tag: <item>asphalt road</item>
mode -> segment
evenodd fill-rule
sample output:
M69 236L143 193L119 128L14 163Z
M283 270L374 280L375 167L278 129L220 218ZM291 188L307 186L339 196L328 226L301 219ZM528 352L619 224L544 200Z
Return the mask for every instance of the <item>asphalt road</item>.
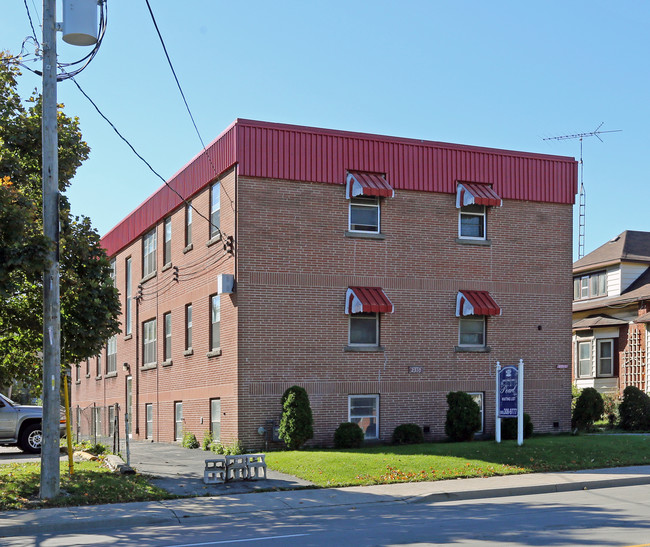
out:
M339 546L413 545L496 546L635 546L650 545L650 486L632 486L627 487L527 496L505 497L466 501L410 504L396 503L267 512L195 519L185 524L115 529L77 534L63 533L4 538L2 544L11 547L97 545L191 547L218 545Z

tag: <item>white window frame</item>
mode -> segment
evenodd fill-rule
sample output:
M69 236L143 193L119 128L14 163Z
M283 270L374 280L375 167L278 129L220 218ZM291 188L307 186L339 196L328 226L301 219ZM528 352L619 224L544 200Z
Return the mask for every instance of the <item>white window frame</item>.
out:
M220 294L210 296L210 331L209 335L210 341L210 351L218 350L221 346L221 338L220 319L221 315ZM214 339L218 337L218 341Z
M145 438L149 439L153 438L153 403L145 403L145 417L146 421Z
M459 347L486 347L486 316L482 315L470 316L464 316L459 318L458 335L458 343ZM482 324L482 343L476 344L463 343L462 338L463 334L463 326L472 323L479 323L480 321ZM474 332L469 334L475 334Z
M476 434L480 435L484 433L484 403L485 399L484 392L470 392L468 393L479 406L480 410L480 415L481 423L480 430L477 431Z
M576 376L578 378L588 378L593 377L592 358L592 340L582 340L577 342L576 349L576 357L577 355L576 364L577 365ZM582 368L581 366L582 362L589 363L589 374L582 374ZM588 357L584 359L581 356L581 347L588 347Z
M380 198L376 196L358 196L350 198L349 203L348 226L348 231L356 233L379 234L381 231L381 211ZM356 224L353 224L353 208L364 208L376 210L377 220L376 229L355 229Z
M171 253L172 255L172 231L171 216L164 219L163 228L164 241L163 252L163 265L165 266L172 262Z
M597 377L614 377L614 339L597 339L596 342L597 349L596 353L597 361ZM611 349L610 357L604 359L602 356L602 349L603 344L609 344ZM608 359L610 362L610 368L611 372L607 373L602 373L602 367L601 363Z
M102 362L101 353L98 353L96 357L96 377L101 377L102 373Z
M378 347L380 343L379 313L357 313L349 315L348 336L348 345L354 347ZM369 321L374 320L375 324L375 343L364 343L352 342L352 330L353 322L358 321Z
M147 233L143 237L143 277L145 277L156 272L156 262L157 240L156 228Z
M113 405L109 405L108 408L108 435L109 437L113 437L115 432L115 406Z
M156 317L147 321L143 322L143 366L154 365L157 363L157 322Z
M114 258L110 260L110 277L114 286L115 286L116 274L116 259Z
M209 231L210 239L217 237L220 233L220 193L221 184L217 181L210 187L210 222Z
M582 300L594 298L606 297L608 293L607 278L607 271L600 271L592 274L574 277L574 300Z
M163 347L163 361L170 361L172 358L172 320L171 311L163 315L164 336Z
M192 332L193 312L193 308L191 302L185 306L185 350L191 350L193 346L192 345Z
M482 241L487 240L487 215L486 206L482 205L467 205L469 206L464 206L459 209L458 222L458 235L459 239L464 239ZM483 235L479 236L463 235L462 224L463 217L471 217L478 217L482 218L482 227Z
M106 373L117 373L117 336L115 335L108 339L106 353L107 353L106 364Z
M128 257L125 261L125 335L128 336L132 334L132 258Z
M176 401L174 404L174 437L176 441L181 441L183 434L183 415L182 402Z
M213 441L220 441L221 437L221 398L215 398L210 400L210 431L213 437ZM218 432L216 431L218 427Z
M185 248L192 244L192 206L191 202L188 202L185 209Z
M364 437L366 440L373 439L379 439L380 423L380 403L378 394L362 394L356 395L348 395L348 421L359 424L360 421L365 418L375 418L375 434L367 434L367 430L364 430ZM352 399L371 399L375 401L374 407L375 415L352 416Z

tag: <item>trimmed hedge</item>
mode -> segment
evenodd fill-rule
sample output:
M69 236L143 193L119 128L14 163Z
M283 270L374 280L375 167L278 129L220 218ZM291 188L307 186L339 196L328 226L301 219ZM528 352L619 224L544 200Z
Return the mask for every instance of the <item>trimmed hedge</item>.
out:
M619 407L620 423L621 428L627 430L641 430L650 429L650 397L639 389L633 386L629 386L624 389L621 403Z
M447 393L447 398L448 408L445 425L445 434L453 441L469 441L473 439L475 432L479 430L481 425L480 408L478 404L473 400L472 396L465 392L460 391Z
M501 436L503 440L517 440L517 418L506 418L501 420ZM524 425L524 438L526 439L531 437L534 429L532 421L528 413L524 413L523 417Z
M594 422L598 421L602 416L605 410L604 403L602 396L593 386L583 389L576 401L572 416L572 425L579 430L589 431L593 426Z
M411 423L398 425L395 429L392 436L392 443L398 445L415 444L424 443L424 438L423 431L419 425Z
M364 441L364 431L356 423L350 422L344 422L339 425L336 430L334 436L334 444L336 448L357 448L361 447Z

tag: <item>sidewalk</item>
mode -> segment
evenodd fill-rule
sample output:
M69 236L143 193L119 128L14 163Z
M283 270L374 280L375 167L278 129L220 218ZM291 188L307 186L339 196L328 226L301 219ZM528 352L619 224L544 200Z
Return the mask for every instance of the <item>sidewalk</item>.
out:
M297 511L322 507L346 506L381 503L438 503L447 501L479 499L491 497L537 494L611 487L650 484L650 465L609 469L480 478L327 489L308 489L254 493L229 494L212 497L191 498L153 502L62 508L0 513L0 537L62 531L79 532L109 528L154 525L174 525L192 518L256 512ZM270 480L256 483L261 487L269 487Z

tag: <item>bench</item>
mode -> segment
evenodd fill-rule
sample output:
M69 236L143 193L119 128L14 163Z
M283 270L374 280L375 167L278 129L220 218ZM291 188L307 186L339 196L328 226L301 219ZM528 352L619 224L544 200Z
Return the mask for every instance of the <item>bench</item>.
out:
M204 484L215 484L224 483L229 480L245 479L256 480L261 479L263 473L263 478L267 479L267 467L264 454L247 454L243 455L220 455L205 460L204 479Z

